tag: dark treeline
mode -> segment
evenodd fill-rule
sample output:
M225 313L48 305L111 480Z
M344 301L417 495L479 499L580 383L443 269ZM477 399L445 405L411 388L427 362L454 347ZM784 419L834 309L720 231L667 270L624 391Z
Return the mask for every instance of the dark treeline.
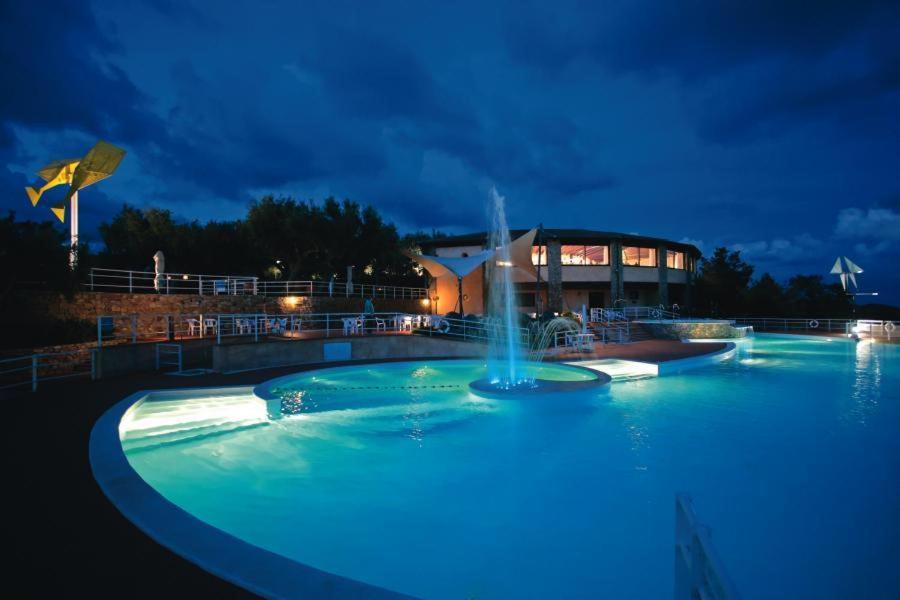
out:
M330 198L321 203L306 202L268 196L251 204L245 218L232 221L178 222L168 210L152 209L142 210L126 205L111 220L99 225L100 245L83 244L79 250L79 267L74 274L68 268L67 237L62 229L49 222L16 221L12 213L0 220L0 265L4 274L4 294L15 287L38 287L63 291L73 289L92 266L152 272L154 252L161 250L166 256L166 272L258 276L268 279L295 280L345 278L347 266L354 266L354 279L358 282L404 285L423 285L424 280L401 250L416 247L424 239L442 235L436 232L399 235L394 225L386 222L376 210L347 200L340 202Z
M331 197L320 204L268 196L251 204L245 218L233 221L177 223L168 210L150 209L142 211L126 205L110 222L102 224L99 229L104 248L92 259L96 266L137 270L152 269L152 255L160 249L166 256L166 270L171 272L261 276L265 278L295 280L345 278L347 266L355 266L354 279L360 281L421 284L421 280L400 250L414 242L414 237L401 238L393 224L387 223L372 206L363 207L348 200L339 202Z
M0 219L0 271L3 275L0 291L0 310L6 308L10 291L16 288L39 288L70 292L85 280L91 266L152 271L152 255L158 250L165 252L167 272L258 276L270 279L344 279L347 265L355 265L355 281L401 285L424 285L425 281L402 252L405 248L416 248L423 240L443 236L438 232L419 232L403 236L373 208L329 198L320 204L270 196L252 203L245 218L233 221L177 222L169 211L156 209L141 210L125 205L116 216L99 227L102 244L95 253L87 244L80 247L78 267L74 273L68 267L67 238L63 229L49 222L16 221L12 214ZM897 309L880 305L854 306L852 297L844 293L839 284L818 275L797 275L782 283L765 273L754 279L754 267L741 259L740 253L721 248L700 261L694 297L694 314L709 316L783 316L896 318Z
M694 312L700 315L718 317L745 316L778 317L824 317L843 318L869 316L876 318L892 318L897 312L896 308L880 305L855 306L853 298L844 291L839 283L826 281L822 275L795 275L782 284L767 273L753 279L754 267L741 259L740 252L720 247L710 256L701 260L697 279Z

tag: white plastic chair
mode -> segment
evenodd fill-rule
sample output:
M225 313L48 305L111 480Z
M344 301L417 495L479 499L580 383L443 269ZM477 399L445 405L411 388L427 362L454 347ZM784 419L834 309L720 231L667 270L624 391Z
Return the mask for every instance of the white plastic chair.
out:
M355 329L355 319L351 318L342 318L343 328L343 335L347 336L353 334Z
M376 328L376 332L378 331L382 331L386 332L386 322L384 318L376 317L375 316Z
M241 318L237 318L235 321L236 328L239 334L251 333L250 325L247 319Z
M200 321L197 319L189 318L185 320L188 326L190 336L194 336L195 334L199 334L201 326L200 325Z
M204 318L204 335L210 332L210 329L214 335L217 333L217 329L218 325L217 319L213 318Z

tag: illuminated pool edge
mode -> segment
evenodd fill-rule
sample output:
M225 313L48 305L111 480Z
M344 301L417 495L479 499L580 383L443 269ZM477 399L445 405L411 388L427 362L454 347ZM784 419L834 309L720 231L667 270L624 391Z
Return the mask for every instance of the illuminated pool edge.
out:
M189 387L173 390L142 390L130 395L104 412L92 428L89 443L89 459L93 477L109 501L123 516L154 541L207 572L259 596L283 598L307 597L396 599L412 597L397 592L320 570L253 545L206 523L170 502L144 480L130 465L123 450L119 432L120 424L130 411L152 396L179 395ZM251 389L245 386L191 389L192 393L219 393L245 389L249 393Z

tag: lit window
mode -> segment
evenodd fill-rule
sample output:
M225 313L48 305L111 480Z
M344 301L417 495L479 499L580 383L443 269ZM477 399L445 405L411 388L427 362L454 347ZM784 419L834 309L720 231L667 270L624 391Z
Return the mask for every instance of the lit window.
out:
M585 251L585 264L592 265L608 265L609 261L608 246L586 246Z
M653 267L657 266L656 248L627 247L623 247L622 252L622 263L626 266L636 266Z
M673 269L685 269L685 256L683 252L668 250L667 253L667 267Z
M585 247L582 245L561 245L561 263L564 265L585 265Z
M533 265L540 265L544 266L547 265L547 250L546 246L533 246L532 251L532 261Z

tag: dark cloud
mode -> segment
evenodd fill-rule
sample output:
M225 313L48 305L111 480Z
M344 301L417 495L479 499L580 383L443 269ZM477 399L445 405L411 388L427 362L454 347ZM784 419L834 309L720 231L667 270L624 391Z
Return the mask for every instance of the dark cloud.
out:
M765 0L757 2L721 2L713 0L697 2L629 2L600 6L581 5L580 10L569 12L543 6L523 13L505 32L511 56L555 77L582 59L619 74L636 74L650 78L675 77L683 83L686 98L694 98L697 130L706 139L722 143L775 135L807 120L841 117L854 107L897 122L893 97L900 89L900 3L880 0L842 1Z
M79 3L4 0L0 22L0 62L6 84L0 98L0 113L4 122L43 129L75 128L127 142L141 142L155 137L161 129L160 122L148 109L148 99L134 85L120 68L103 58L118 51L120 46L100 29L91 12Z
M124 146L129 153L118 174L85 194L83 225L90 229L125 203L166 208L184 219L236 218L251 199L267 192L319 199L332 195L375 205L401 227L459 232L484 228L488 191L493 184L506 196L513 226L591 227L710 241L707 247L743 243L769 270L813 268L834 249L829 235L842 208L896 207L896 157L900 151L897 98L900 93L900 10L897 3L868 1L654 2L650 0L607 2L506 3L489 10L475 2L413 7L336 0L326 3L215 1L132 0L86 3L1 0L0 59L6 84L0 99L0 207L15 207L21 216L34 216L20 190L43 161L84 151L99 136ZM878 260L896 260L898 248L870 238L847 240Z

